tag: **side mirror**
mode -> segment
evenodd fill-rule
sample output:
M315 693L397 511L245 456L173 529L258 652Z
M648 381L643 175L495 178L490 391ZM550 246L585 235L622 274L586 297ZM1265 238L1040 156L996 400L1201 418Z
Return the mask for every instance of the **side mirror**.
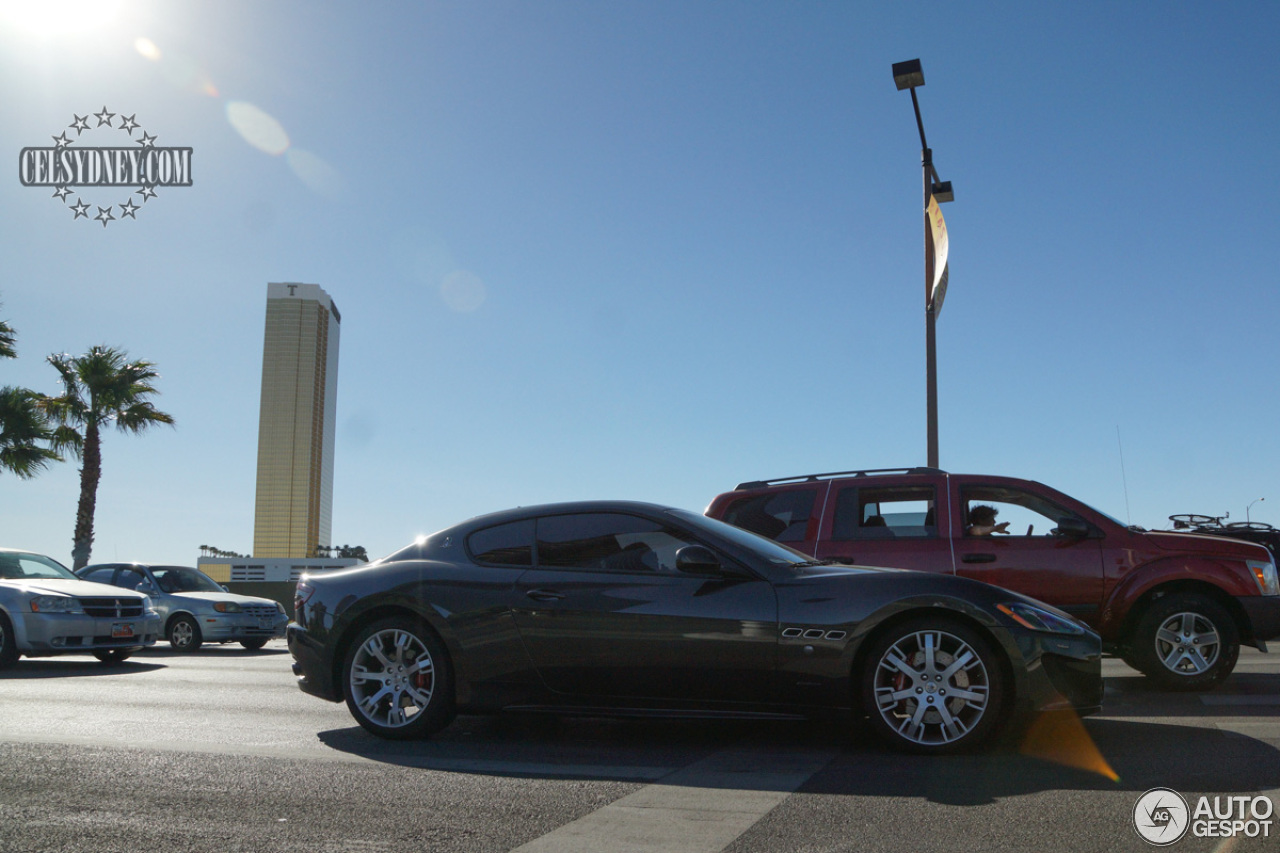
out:
M1065 517L1058 520L1057 529L1058 535L1073 538L1085 538L1089 536L1091 531L1090 525L1081 519L1074 517Z
M219 584L219 585L222 589L225 592L231 592L226 584Z
M702 545L688 545L679 549L676 554L676 567L680 572L695 574L719 574L722 570L721 562L714 552Z
M135 590L147 595L152 595L158 592L157 588L149 581L143 581L136 586Z

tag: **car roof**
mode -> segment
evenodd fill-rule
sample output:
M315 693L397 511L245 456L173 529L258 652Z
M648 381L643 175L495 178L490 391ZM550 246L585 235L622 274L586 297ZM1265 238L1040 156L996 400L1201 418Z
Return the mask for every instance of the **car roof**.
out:
M450 528L481 526L545 515L566 514L582 512L638 512L647 514L664 513L675 508L643 501L615 500L593 500L589 501L560 502L518 507L475 516Z

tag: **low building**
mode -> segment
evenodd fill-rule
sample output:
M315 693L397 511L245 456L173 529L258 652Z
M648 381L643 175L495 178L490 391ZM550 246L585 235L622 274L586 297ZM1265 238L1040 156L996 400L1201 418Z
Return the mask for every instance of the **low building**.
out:
M197 567L208 576L234 593L264 597L280 602L292 618L294 593L297 581L305 573L319 573L345 569L366 563L355 558L309 559L279 558L250 558L202 557L197 559Z

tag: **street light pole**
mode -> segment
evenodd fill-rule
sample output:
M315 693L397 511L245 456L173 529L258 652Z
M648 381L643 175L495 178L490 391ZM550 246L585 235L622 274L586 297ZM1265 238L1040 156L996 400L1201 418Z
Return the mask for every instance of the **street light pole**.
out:
M952 201L954 197L950 182L941 182L933 164L932 151L928 146L916 92L916 87L925 85L921 62L917 59L892 65L897 90L910 89L914 113L921 142L923 183L925 285L926 343L926 379L927 463L929 467L939 468L937 391L936 319L941 306L941 295L936 292L935 248L929 211L930 200L940 203Z
M1255 500L1248 505L1246 509L1246 515L1247 523L1251 522L1250 516L1250 512L1252 505L1260 501L1265 501L1265 498L1260 498Z

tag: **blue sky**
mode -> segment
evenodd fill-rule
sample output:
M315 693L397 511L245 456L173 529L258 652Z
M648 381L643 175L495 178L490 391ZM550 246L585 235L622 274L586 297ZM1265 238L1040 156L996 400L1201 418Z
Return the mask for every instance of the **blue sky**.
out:
M374 555L480 512L559 499L638 498L698 509L742 480L834 470L918 465L926 461L919 143L908 94L894 90L891 64L919 56L928 84L918 92L937 169L957 195L944 209L951 239L951 286L938 326L941 467L1039 479L1132 523L1162 528L1169 513L1194 512L1250 518L1280 524L1280 459L1276 448L1274 231L1266 176L1278 129L1280 5L1270 4L669 2L223 3L61 3L52 19L34 2L0 4L0 152L44 145L85 112L131 113L160 144L193 147L193 187L164 189L132 221L78 222L48 191L0 179L0 312L18 330L19 360L0 364L0 382L56 391L46 354L111 343L159 364L161 405L178 423L145 436L106 435L94 558L193 563L200 544L250 551L266 282L320 283L343 312L333 530L335 543L364 544ZM0 474L0 543L69 558L79 474L71 462L28 482ZM81 144L116 144L105 130L91 129Z

